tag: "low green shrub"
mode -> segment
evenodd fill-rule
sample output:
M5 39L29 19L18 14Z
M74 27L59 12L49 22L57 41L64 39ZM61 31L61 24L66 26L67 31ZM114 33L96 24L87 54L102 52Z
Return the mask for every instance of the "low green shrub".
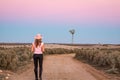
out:
M32 57L32 54L29 48L25 47L18 47L20 48L16 47L18 48L0 48L0 68L2 69L13 70L13 71L17 69L19 67L25 64L25 63L30 61Z
M44 54L66 54L73 53L73 50L71 49L57 48L51 48L53 49L48 48L46 49L45 50Z
M75 58L81 60L82 59L87 61L87 62L95 64L102 67L107 67L113 70L118 70L120 73L120 53L119 49L109 49L105 48L103 49L88 49L90 50L86 49L75 49L74 52L76 53Z

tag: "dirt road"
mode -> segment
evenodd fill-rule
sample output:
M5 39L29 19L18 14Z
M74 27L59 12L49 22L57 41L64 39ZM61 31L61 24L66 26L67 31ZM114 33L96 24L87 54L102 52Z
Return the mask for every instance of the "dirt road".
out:
M74 59L73 58L75 54L64 54L62 55L48 55L44 57L43 73L43 80L110 80L108 79L107 79L105 75L99 71L98 71L86 64L82 63L81 62ZM25 70L20 74L14 74L12 77L11 75L11 80L35 80L34 78L33 65L32 63L29 67L29 69Z

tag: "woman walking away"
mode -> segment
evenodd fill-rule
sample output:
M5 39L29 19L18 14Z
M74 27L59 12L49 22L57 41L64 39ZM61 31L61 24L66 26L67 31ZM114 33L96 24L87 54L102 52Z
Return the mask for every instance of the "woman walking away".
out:
M42 36L40 34L38 34L35 36L35 41L32 43L32 48L31 48L31 51L35 54L33 55L33 60L34 60L34 73L35 73L35 80L38 80L38 71L39 71L39 78L40 78L40 80L42 80L42 70L43 68L42 68L42 65L43 65L43 52L44 52L44 43L42 42ZM39 65L38 64L39 63ZM39 67L39 68L38 67ZM39 70L38 70L39 69Z

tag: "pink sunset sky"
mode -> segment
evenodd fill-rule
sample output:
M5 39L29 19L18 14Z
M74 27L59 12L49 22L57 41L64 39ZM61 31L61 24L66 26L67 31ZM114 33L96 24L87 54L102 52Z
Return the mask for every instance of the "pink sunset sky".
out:
M120 44L120 0L0 0L0 42L32 42L32 37L38 33L40 33L44 35L44 41L48 43L50 42L55 43L69 43L71 39L71 35L69 32L70 29L75 29L75 42L78 43L99 43L97 42L104 43L115 43Z
M82 22L89 22L94 21L101 22L101 21L109 23L119 23L120 19L120 0L1 0L0 3L0 16L1 20L5 21L26 20L43 20L57 22L73 22L77 23Z

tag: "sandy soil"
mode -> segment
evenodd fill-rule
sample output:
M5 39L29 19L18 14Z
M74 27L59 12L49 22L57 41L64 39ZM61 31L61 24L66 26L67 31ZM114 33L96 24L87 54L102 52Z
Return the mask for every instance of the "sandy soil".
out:
M48 55L44 57L43 73L43 80L111 80L102 72L97 70L90 66L86 64L76 60L73 58L75 54L63 54L61 55ZM30 64L27 70L23 70L23 72L21 71L23 73L17 73L11 76L10 80L35 80L34 77L33 67L33 63L31 64Z

